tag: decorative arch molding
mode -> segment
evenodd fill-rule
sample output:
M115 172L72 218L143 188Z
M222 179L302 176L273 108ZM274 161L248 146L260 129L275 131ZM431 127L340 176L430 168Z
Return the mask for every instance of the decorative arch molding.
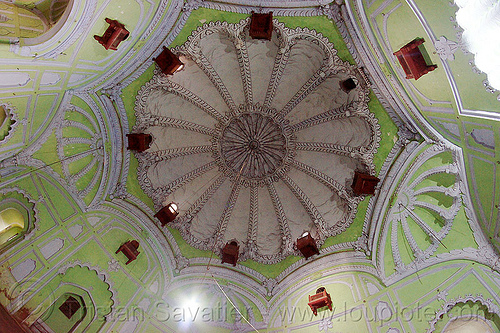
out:
M108 273L97 266L94 266L89 263L85 262L85 263L78 260L75 260L64 265L59 268L57 272L59 274L65 275L68 269L75 268L86 268L90 271L94 271L97 276L103 283L107 285L107 289L111 294L111 299L110 297L112 303L110 307L111 311L104 318L110 318L114 312L116 307L121 303L118 300L117 293L113 288L114 284ZM92 298L92 294L90 292L91 296Z
M92 19L97 6L97 0L88 0L80 1L70 0L64 14L52 28L46 33L36 38L24 40L25 47L18 44L11 44L10 51L22 56L48 59L57 57L69 47L87 31Z
M4 144L10 140L17 128L19 123L16 108L9 103L0 103L0 112L4 113L3 119L0 124L0 144Z
M20 208L21 209L20 213L25 217L25 225L22 233L10 240L0 245L0 252L7 251L15 245L23 240L32 238L39 227L37 221L39 214L37 203L37 201L33 200L26 191L16 187L4 188L0 189L0 210L10 207L15 206L16 209Z
M435 332L437 323L444 315L448 313L456 306L462 303L464 304L468 302L478 303L486 307L489 313L495 314L500 317L500 309L498 304L494 300L490 299L485 299L483 295L479 294L475 295L469 294L467 295L458 297L445 302L441 308L436 312L435 317L429 322L430 328L425 332L430 333Z
M235 329L235 324L248 326L247 321L235 319L235 323L230 323L225 315L230 311L227 311L230 302L241 309L249 310L246 319L257 328L266 328L268 313L268 308L266 299L252 292L253 290L241 285L238 280L234 281L228 280L226 276L220 275L217 271L217 276L207 277L201 284L198 277L194 277L189 275L180 278L170 285L169 292L164 295L164 299L171 304L179 304L181 308L182 306L192 306L186 302L191 296L195 295L198 300L207 302L209 307L215 307L215 304L220 304L222 309L220 318L210 321L213 326L231 329ZM255 320L256 315L260 315L263 319L260 323ZM252 309L257 309L259 314L254 313ZM177 296L181 293L182 297Z
M317 263L310 268L308 264L300 268L302 272L298 272L280 281L273 286L273 295L268 304L279 304L290 294L304 287L315 280L320 279L330 278L338 274L354 272L364 273L374 277L379 280L378 274L375 268L369 264L369 260L355 257L346 257L343 261L336 260L336 265L332 267L328 267L326 263ZM269 284L273 282L272 280L268 279L262 282L269 288ZM270 308L274 311L277 308ZM380 285L384 285L381 281Z
M371 264L362 252L341 252L343 253L332 254L316 259L305 265L303 263L297 267L293 265L290 266L276 278L268 278L257 271L246 266L238 265L234 268L231 268L217 264L211 264L210 258L198 258L184 259L184 265L181 269L182 275L174 277L168 287L171 288L177 285L186 279L199 281L206 278L207 270L207 266L210 265L209 273L218 278L222 279L247 290L251 290L255 297L259 299L267 305L274 304L284 298L290 293L301 288L311 282L311 272L314 272L314 276L323 278L340 273L352 272L353 271L366 273L379 279L377 271ZM332 260L336 265L332 267L331 264Z
M312 321L328 318L336 318L333 316L338 316L344 311L350 311L350 306L337 306L341 303L345 293L352 292L350 296L354 301L351 309L355 307L355 303L364 299L363 294L359 293L361 289L370 285L372 289L371 296L381 292L385 286L376 274L375 270L370 271L365 269L362 264L350 264L343 266L339 265L328 271L328 273L319 275L315 273L310 273L311 277L306 277L300 285L290 285L291 287L283 291L279 297L274 297L268 302L270 315L268 329L287 325L280 320L289 320L288 325L292 326L296 324L290 317L294 310L298 308L300 303L305 306L302 310L312 315L306 301L308 295L314 294L316 289L321 286L326 286L327 292L329 288L328 285L336 285L345 288L341 294L331 294L332 299L336 305L334 312L326 311L326 316L310 317ZM290 310L289 316L282 316Z

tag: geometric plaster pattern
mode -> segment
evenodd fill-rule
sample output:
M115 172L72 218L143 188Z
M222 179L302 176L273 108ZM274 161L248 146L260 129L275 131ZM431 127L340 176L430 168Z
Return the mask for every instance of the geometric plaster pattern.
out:
M139 161L138 178L144 192L154 200L156 210L173 201L179 206L180 216L170 225L178 229L186 241L198 249L209 250L222 247L228 240L237 240L240 245L240 259L253 259L262 263L275 263L294 253L293 242L305 231L310 231L320 245L329 237L343 232L353 220L362 197L354 196L350 187L355 170L375 174L373 159L380 142L380 126L368 107L368 90L355 67L339 58L333 44L317 32L301 28L292 30L275 20L272 41L254 40L248 36L249 18L234 24L211 22L193 32L186 43L173 49L186 67L169 78L156 70L153 78L138 91L135 110L137 120L133 131L150 133L153 137L151 148L145 152L136 154ZM351 77L358 86L348 93L340 90L340 82Z

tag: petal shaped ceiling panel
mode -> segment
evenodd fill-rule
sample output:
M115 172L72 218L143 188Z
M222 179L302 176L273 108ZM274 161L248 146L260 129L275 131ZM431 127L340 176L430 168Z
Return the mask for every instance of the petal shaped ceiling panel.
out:
M236 24L213 22L197 29L186 43L172 50L187 66L171 77L156 71L153 77L138 93L135 110L137 119L135 130L153 134L151 149L137 155L139 162L139 182L158 209L173 201L179 206L179 215L171 225L179 230L188 243L200 249L216 251L230 240L236 240L240 246L241 258L270 264L296 253L292 244L305 231L312 232L319 246L329 237L341 233L352 223L361 197L355 196L350 188L355 170L374 173L373 157L380 139L379 124L367 108L368 90L360 85L348 92L341 89L340 82L351 77L357 84L355 67L337 58L333 44L316 32L305 29L290 30L276 20L271 41L250 39L248 35L248 19Z

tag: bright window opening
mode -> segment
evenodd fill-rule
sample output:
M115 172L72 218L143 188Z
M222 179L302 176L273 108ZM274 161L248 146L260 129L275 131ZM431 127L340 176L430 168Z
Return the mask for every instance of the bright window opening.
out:
M500 1L496 0L454 0L459 9L456 15L458 24L464 29L463 40L468 50L475 55L475 65L482 71L487 74L489 83L495 89L500 90Z

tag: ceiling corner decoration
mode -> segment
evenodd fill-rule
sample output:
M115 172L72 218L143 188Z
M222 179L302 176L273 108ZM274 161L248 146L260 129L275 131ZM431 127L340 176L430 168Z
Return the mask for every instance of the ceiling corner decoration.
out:
M352 223L359 203L363 198L354 195L350 187L355 170L375 174L373 159L380 142L380 127L375 117L368 109L368 88L363 83L347 93L339 84L350 77L357 84L361 79L355 67L339 58L333 44L317 32L302 28L292 30L275 20L271 41L251 39L248 34L249 18L234 24L211 22L195 30L185 43L173 49L185 65L183 70L168 77L156 70L153 78L139 90L136 100L135 112L137 119L133 132L151 133L153 137L151 148L145 152L136 154L139 161L138 181L158 209L173 201L179 206L180 216L170 225L180 230L183 238L196 248L213 251L232 239L240 243L240 260L251 259L263 263L275 263L295 253L293 243L305 231L311 231L320 246L327 237L341 233Z

